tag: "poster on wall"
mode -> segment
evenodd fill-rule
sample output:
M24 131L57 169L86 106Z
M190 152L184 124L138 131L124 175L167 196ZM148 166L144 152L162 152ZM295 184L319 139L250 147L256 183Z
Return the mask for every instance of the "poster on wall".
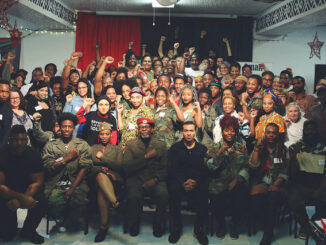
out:
M273 66L272 63L258 62L238 62L241 66L242 67L246 64L250 66L252 71L252 74L261 75L264 71L263 67L262 66L263 63L265 65L267 69L272 71L273 70Z

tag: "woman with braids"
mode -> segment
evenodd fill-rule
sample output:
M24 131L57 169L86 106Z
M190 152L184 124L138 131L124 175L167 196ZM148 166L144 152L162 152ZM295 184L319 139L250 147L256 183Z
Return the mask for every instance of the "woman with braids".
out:
M263 110L265 114L260 117L258 122L256 126L254 126L255 119L257 115L257 111L252 111L250 114L250 129L252 138L254 136L258 139L262 137L263 137L265 130L266 126L270 123L274 123L278 125L279 131L279 133L284 133L285 131L285 124L282 116L279 114L275 112L275 105L278 99L278 97L276 93L275 93L273 89L266 89L264 92L265 94L263 98Z
M273 230L278 212L281 203L282 191L286 184L288 177L288 165L287 150L280 136L280 130L278 125L274 123L269 123L264 130L264 137L259 137L252 153L249 159L249 166L253 169L252 182L250 193L252 199L251 206L256 220L260 219L259 221L263 222L264 235L259 245L267 245L271 244L273 237Z
M226 114L219 122L222 133L222 138L219 142L208 149L208 154L210 158L207 162L207 166L210 171L209 187L208 187L211 197L213 212L218 220L216 234L218 238L223 239L226 234L225 216L231 216L232 218L230 225L230 235L231 239L238 239L237 223L241 215L246 208L247 198L247 183L249 178L248 155L245 142L241 140L241 142L237 136L239 132L240 126L238 118Z
M91 185L97 187L97 199L100 215L100 221L101 223L99 231L95 238L95 242L100 242L104 240L107 233L108 227L109 205L111 204L115 209L119 204L115 192L121 185L123 180L119 173L121 170L121 156L120 151L118 146L110 144L112 132L110 124L106 122L104 122L99 125L98 133L98 137L99 143L92 146L91 149L93 165L94 165L91 171L90 179L91 183L96 182L96 185Z
M184 118L183 114L178 106L170 95L168 91L164 87L160 87L155 91L154 98L155 108L153 112L155 121L154 136L161 140L165 142L167 146L167 149L169 149L176 139L175 137L176 129L176 122L183 122Z

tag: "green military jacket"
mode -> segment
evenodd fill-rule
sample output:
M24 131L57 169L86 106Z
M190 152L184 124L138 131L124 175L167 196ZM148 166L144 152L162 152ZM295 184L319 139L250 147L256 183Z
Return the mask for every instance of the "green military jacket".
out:
M87 172L92 168L91 150L87 142L81 139L73 137L70 143L68 148L66 148L64 143L61 138L59 138L52 142L48 142L44 147L42 155L44 168L46 169L47 176L47 180L45 184L45 193L46 197L48 197L57 184L64 175L68 176L70 181L73 183L75 180L81 168L85 168ZM63 167L54 168L53 164L54 164L56 160L67 155L71 149L77 149L79 157L66 163L65 163ZM83 180L79 183L78 188L88 190L88 188L85 180Z
M159 182L160 181L165 181L167 176L167 150L165 142L159 140L153 137L151 139L147 147L139 137L131 140L126 143L126 147L125 151L123 155L122 166L127 178L131 178L134 177L138 178L144 182L153 178L157 178ZM145 155L150 149L155 149L157 152L157 156L149 159L145 159Z
M105 148L100 144L96 144L92 146L91 147L93 166L91 171L92 175L96 175L101 172L104 172L103 167L108 169L108 173L109 172L113 173L116 177L118 182L123 182L123 179L121 175L122 169L121 160L122 162L122 153L120 147L115 145L110 144ZM103 153L103 157L100 159L97 158L96 155L99 151Z
M245 143L241 142L235 141L232 147L230 152L226 150L217 158L217 154L223 144L223 138L221 141L214 145L209 148L207 154L209 159L206 164L210 171L209 186L209 192L214 194L218 194L223 191L227 189L229 184L232 180L238 176L240 176L248 182L249 176L248 155Z
M137 128L138 128L137 124L137 120L140 118L145 117L154 120L154 116L150 108L142 104L138 111L138 114L134 116L131 116L131 114L134 109L130 109L123 112L122 118L123 124L123 128L119 130L122 135L121 136L121 140L120 145L123 152L125 150L125 146L127 141L137 137L138 133Z
M197 130L197 137L200 143L201 143L207 147L208 148L209 148L213 145L212 132L214 127L214 123L217 116L217 114L215 110L212 106L210 106L208 111L206 111L202 110L203 125L202 128L198 129Z
M175 111L172 105L168 105L170 106L163 106L158 108L154 110L154 117L155 121L154 136L155 137L160 140L165 142L167 146L168 150L171 146L176 140L175 134L176 132L175 128L176 126L177 120L177 116Z
M44 144L50 141L54 141L55 140L54 135L55 134L51 131L43 131L41 127L41 122L34 122L33 127L33 134L35 138L40 144Z
M287 147L283 146L282 148L275 147L271 154L266 151L259 152L259 161L257 165L254 165L251 161L251 155L249 161L249 165L251 168L256 170L252 177L252 184L254 185L262 183L262 180L265 175L270 175L273 184L277 178L282 178L287 181L288 180L289 160ZM251 154L254 154L254 150ZM268 162L268 168L267 165L267 160Z

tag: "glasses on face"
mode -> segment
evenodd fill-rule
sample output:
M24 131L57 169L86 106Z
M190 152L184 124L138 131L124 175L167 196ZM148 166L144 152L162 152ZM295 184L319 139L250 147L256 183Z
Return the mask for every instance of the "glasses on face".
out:
M16 100L20 100L20 97L14 97L9 99L15 101Z
M274 81L272 79L262 78L263 80L271 82Z

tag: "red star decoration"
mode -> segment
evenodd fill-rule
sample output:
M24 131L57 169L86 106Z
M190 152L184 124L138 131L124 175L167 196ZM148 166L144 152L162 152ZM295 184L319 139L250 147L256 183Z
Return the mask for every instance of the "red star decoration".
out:
M320 42L318 39L318 36L316 31L314 39L312 42L306 43L310 46L311 50L310 57L309 56L310 60L315 54L319 59L321 59L320 52L322 45L323 47L324 42Z
M22 34L23 33L19 31L17 27L17 26L16 22L15 25L13 29L9 31L11 38L11 43L12 41L11 47L13 48L14 46L18 46L18 48L20 44L19 42L21 38Z

